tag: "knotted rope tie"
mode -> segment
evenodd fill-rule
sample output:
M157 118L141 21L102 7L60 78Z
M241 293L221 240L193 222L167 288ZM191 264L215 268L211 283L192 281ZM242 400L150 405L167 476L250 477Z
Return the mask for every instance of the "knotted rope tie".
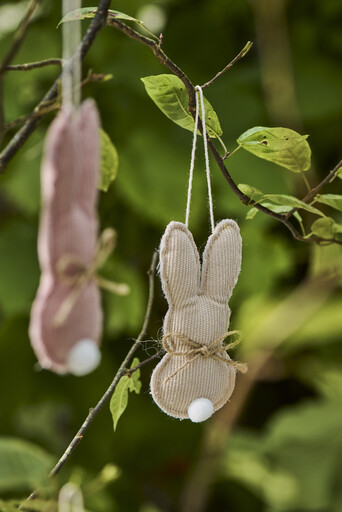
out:
M167 353L173 356L193 356L181 366L174 371L164 382L164 385L188 365L200 357L213 359L224 363L235 368L238 372L247 373L247 365L244 363L225 358L224 355L227 351L233 349L240 343L241 339L240 332L235 330L233 331L229 331L210 344L208 346L189 339L189 338L180 334L172 333L166 333L162 339L162 346ZM186 352L175 351L173 344L167 340L171 337L177 338L189 348ZM228 344L222 344L222 341L228 337L237 334L240 336L235 341Z
M93 281L100 287L118 295L127 295L130 290L127 284L116 283L101 277L97 273L103 266L115 248L116 240L116 234L113 229L107 228L102 233L98 241L96 253L90 264L86 266L77 255L65 254L57 263L57 275L67 284L72 286L70 293L63 302L54 317L53 322L54 327L60 327L66 320L71 312L85 285Z

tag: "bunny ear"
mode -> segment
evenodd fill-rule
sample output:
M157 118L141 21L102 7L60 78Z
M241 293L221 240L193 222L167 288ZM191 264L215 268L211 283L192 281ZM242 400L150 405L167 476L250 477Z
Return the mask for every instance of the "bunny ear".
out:
M45 146L43 163L41 172L42 194L44 206L48 204L54 216L58 216L70 210L73 206L73 197L75 188L75 181L73 171L75 166L76 150L76 139L75 134L72 128L71 111L67 110L62 110L52 123L48 132Z
M221 303L226 303L229 299L231 295L239 274L241 265L241 250L242 242L238 225L232 220L222 220L216 227L213 234L209 238L203 256L203 263L201 291L212 299Z
M99 115L95 103L91 100L87 100L82 103L77 114L75 130L77 130L78 139L77 164L75 171L76 175L76 187L77 201L88 214L94 216L94 208L98 194L97 187L99 177L100 155L100 148Z
M200 278L200 266L199 255L195 244L192 235L185 225L179 222L171 222L167 227L161 241L160 250L160 272L163 290L170 306L182 304L188 299L193 297L199 292Z

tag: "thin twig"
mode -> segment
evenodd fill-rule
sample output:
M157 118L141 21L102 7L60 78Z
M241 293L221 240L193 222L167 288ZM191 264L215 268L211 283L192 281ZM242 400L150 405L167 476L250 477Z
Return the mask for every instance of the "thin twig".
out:
M49 477L52 478L56 476L67 461L75 449L82 440L85 433L96 416L115 391L116 387L122 376L126 374L127 367L133 355L142 341L146 334L151 314L154 297L154 281L155 271L158 259L158 252L154 251L150 267L147 273L149 281L149 289L148 302L142 328L138 336L131 347L119 368L112 382L95 407L90 409L89 413L78 431L59 460L49 473ZM25 504L38 496L38 490L34 490L18 510L25 510ZM129 370L130 375L137 370L152 359L152 357L134 368ZM153 358L154 359L157 357L157 353Z
M20 47L22 43L34 12L42 0L31 0L23 17L19 24L16 32L11 46L0 66L0 77L4 73L6 68L10 63L13 59Z
M25 115L18 118L6 124L3 129L5 133L14 129L19 125L27 121L36 117L40 117L49 113L56 110L60 109L60 103L58 102L53 101L50 105L44 108L42 105L42 107L39 111L30 113L29 115Z
M337 172L342 166L342 158L329 173L317 186L312 189L310 193L305 196L302 200L304 202L308 203L312 201L312 200L323 187L324 186L332 181L336 176Z
M155 354L149 358L144 360L134 367L130 369L127 369L125 373L126 375L130 376L135 372L147 364L158 358L163 354L165 353L164 349L162 349Z
M224 162L225 156L222 157L218 152L213 142L207 134L208 146L210 151L218 165L218 166L233 192L239 197L240 201L249 206L253 206L260 211L279 221L287 227L295 239L303 242L330 243L334 243L342 245L342 242L334 239L329 240L323 239L313 234L310 238L306 238L300 234L288 219L286 215L279 214L255 202L240 190L232 178L226 167ZM111 19L106 23L115 27L129 37L149 47L161 63L167 67L177 76L182 80L188 92L189 98L189 112L195 117L195 88L184 72L173 63L169 57L168 58L155 41L142 35L138 32L116 19ZM198 122L200 132L203 134L203 130L200 118Z
M302 202L309 203L313 200L323 187L331 182L335 179L337 172L342 166L342 158L335 166L319 184L308 192L302 200ZM294 208L288 212L286 216L288 217L298 210L298 208Z
M221 172L232 190L239 198L241 202L248 206L253 206L260 211L284 224L296 240L308 243L333 243L342 245L342 241L334 239L324 239L312 234L310 237L304 237L292 224L289 220L290 214L279 214L255 202L240 190L232 178L226 167L224 162L226 155L222 157L218 152L214 144L207 134L209 148ZM189 99L189 111L194 118L195 116L195 88L187 76L164 52L157 41L145 36L118 20L110 17L106 20L108 25L115 27L129 37L147 46L151 49L158 60L164 65L174 74L183 81L188 93ZM10 160L34 130L42 116L39 116L26 122L9 143L0 156L0 173L3 172L6 166ZM42 101L50 100L54 98L56 94L58 79L43 99ZM81 44L81 57L87 52L87 44L85 40L96 18L96 15L92 24ZM330 175L327 176L315 189L319 189L323 186ZM246 45L241 54L246 54L250 46ZM199 131L203 133L202 125L199 119ZM99 9L104 2L108 4L108 0L102 0L99 5Z
M228 70L238 61L244 57L249 51L252 47L254 42L248 41L244 47L229 64L226 65L224 69L219 72L209 81L202 85L202 89L206 88L210 86L220 77Z
M110 26L116 27L118 29L129 37L149 47L161 63L170 69L170 71L182 80L189 94L189 109L195 110L195 98L194 87L193 85L185 73L168 57L161 48L158 42L141 34L129 26L114 18L108 18L107 23Z
M19 24L16 32L13 39L12 44L9 50L0 65L0 144L1 144L3 132L3 128L5 123L5 118L3 108L3 86L2 84L3 76L6 70L6 68L10 63L16 54L20 47L22 43L34 12L42 0L31 0L28 6L24 15Z
M49 475L51 477L56 476L78 444L82 439L84 434L97 414L112 395L120 379L125 373L126 368L132 357L146 333L151 314L154 297L154 278L158 255L157 250L153 254L151 265L148 272L149 282L149 294L147 307L142 328L140 333L125 357L116 374L112 382L95 407L91 409L87 417L71 442L60 459L51 471Z
M41 103L39 106L39 110L34 111L28 115L20 117L6 124L3 129L5 133L16 128L19 125L27 121L36 117L40 118L53 111L60 109L61 105L60 101L53 100L45 104ZM83 87L89 83L95 82L99 82L103 81L106 75L104 74L94 73L90 72L86 77L77 87Z
M21 64L12 65L8 65L4 68L6 72L7 71L27 71L52 65L56 65L61 66L63 65L63 59L57 58L49 58L51 59L47 59L39 61Z
M14 136L4 149L0 155L0 174L4 172L6 167L10 161L37 127L43 115L35 117L30 117L21 128ZM101 28L105 26L109 7L111 0L100 0L98 6L97 10L93 19L75 54L76 55L80 54L82 60L88 52ZM41 101L35 108L33 112L39 110L39 106L43 103L53 100L57 97L58 91L58 85L61 75L55 80L55 81Z

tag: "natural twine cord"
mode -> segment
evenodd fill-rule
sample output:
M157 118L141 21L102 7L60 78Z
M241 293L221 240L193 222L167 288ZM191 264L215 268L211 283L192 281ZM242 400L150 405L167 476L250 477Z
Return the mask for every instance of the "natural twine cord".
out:
M166 333L161 340L164 350L172 356L193 356L178 368L169 376L164 381L164 385L187 366L195 361L198 357L209 358L222 362L233 367L238 371L242 373L247 373L247 365L244 363L225 358L224 356L225 352L234 348L240 343L241 339L240 332L236 330L232 331L228 331L219 338L215 340L208 346L194 341L183 335L175 333ZM176 351L172 343L168 340L170 337L177 338L187 346L188 350L184 352ZM239 337L235 341L228 344L222 344L223 340L238 333Z
M57 274L66 284L73 285L70 293L63 302L54 317L53 322L54 327L60 327L65 322L81 293L85 285L94 280L98 286L111 292L120 295L127 295L130 290L127 284L113 282L102 277L97 274L98 270L104 265L115 248L116 238L116 232L111 228L107 228L102 233L99 239L96 253L91 263L87 266L75 255L66 254L57 262Z
M205 116L205 112L203 92L201 87L197 85L195 88L196 92L195 96L196 100L195 127L194 125L193 139L189 177L186 209L185 222L186 227L189 227L189 222L191 198L194 168L197 139L199 112L199 102L197 92L197 90L200 98L202 120L204 150L205 156L206 172L208 192L209 209L209 213L211 225L211 230L213 233L215 226L213 208L213 203L211 186L209 157L207 141L207 134Z
M62 25L63 47L63 61L62 84L62 103L63 107L73 107L78 108L81 97L81 89L79 86L81 79L81 62L80 53L77 49L81 40L81 21L76 19L71 22L67 22ZM62 13L63 17L72 11L78 10L81 6L81 0L63 0L62 5Z

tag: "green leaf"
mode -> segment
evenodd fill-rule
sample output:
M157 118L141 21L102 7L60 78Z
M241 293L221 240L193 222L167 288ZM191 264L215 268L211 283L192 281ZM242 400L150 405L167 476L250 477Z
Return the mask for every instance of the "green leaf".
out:
M308 135L301 135L290 129L278 127L274 128L260 127L255 127L243 133L237 140L238 144L246 150L263 159L273 162L294 172L298 172L307 171L311 165L311 150L307 141Z
M98 186L99 189L106 192L108 189L111 182L116 178L118 169L119 161L118 153L109 136L104 130L100 129L100 143L101 147L100 164L100 178Z
M324 216L322 212L316 208L306 203L295 197L290 195L280 194L267 194L263 197L270 201L279 205L292 207L296 208L303 209L317 215Z
M38 486L46 479L53 462L53 458L40 448L31 443L19 439L8 437L0 437L0 492L6 492L19 489L30 489Z
M242 192L248 196L254 201L259 203L273 211L277 213L288 212L293 208L297 208L304 209L308 211L317 215L324 216L322 212L313 206L308 204L293 196L284 194L264 194L258 189L250 185L246 184L239 184L238 187ZM250 218L254 217L256 213L252 213ZM274 203L279 206L272 205Z
M262 206L263 206L276 213L286 213L292 209L292 206L284 205L276 205L272 203L263 201L261 202ZM250 208L246 216L246 220L250 220L254 218L255 216L259 211L257 208L253 207L251 208ZM299 212L294 212L297 213Z
M128 402L128 389L130 380L128 376L122 376L112 396L110 403L110 410L112 415L114 431L116 430L117 424L121 416L125 410L127 406Z
M239 184L238 187L242 193L246 195L252 199L250 200L256 201L260 201L258 200L264 196L264 195L260 190L248 184Z
M84 8L77 9L66 14L61 20L57 26L57 29L62 23L77 20L90 19L94 18L97 8L95 7L86 7ZM128 21L132 21L138 23L139 25L143 25L143 22L131 16L116 10L108 10L108 17L111 18L123 20Z
M286 213L292 210L293 207L288 205L278 205L268 202L266 202L262 201L261 203L263 206L276 213ZM254 218L255 216L259 211L257 208L253 207L248 210L248 212L246 216L246 220L250 220ZM304 229L302 219L302 218L297 210L293 215L296 218L300 225L304 233Z
M257 208L253 207L250 207L248 211L245 218L247 219L245 220L252 220L259 211Z
M322 238L327 239L333 239L336 233L342 233L342 225L337 224L332 218L328 217L323 218L319 219L314 222L311 227L312 233Z
M140 369L138 369L132 374L130 378L129 389L132 393L133 391L137 394L139 394L141 389L142 384L140 380ZM131 368L133 368L139 364L139 359L135 357L132 363Z
M126 408L128 403L128 391L134 392L138 394L141 388L140 373L139 369L130 376L124 375L120 380L112 396L110 403L110 410L112 415L114 431L115 431L119 420ZM139 364L139 359L135 357L132 363L131 368L133 368Z
M341 179L342 179L342 167L341 167L337 170L336 175L337 177Z
M317 202L328 205L337 210L342 211L342 195L332 194L325 194L323 195L318 195L316 199Z
M144 84L147 93L154 102L165 115L174 122L183 128L190 131L194 131L194 120L188 110L189 104L189 100L187 91L182 81L176 76L169 74L162 74L145 77L141 79ZM209 102L204 97L205 115L207 130L210 137L222 136L222 130L216 113Z

